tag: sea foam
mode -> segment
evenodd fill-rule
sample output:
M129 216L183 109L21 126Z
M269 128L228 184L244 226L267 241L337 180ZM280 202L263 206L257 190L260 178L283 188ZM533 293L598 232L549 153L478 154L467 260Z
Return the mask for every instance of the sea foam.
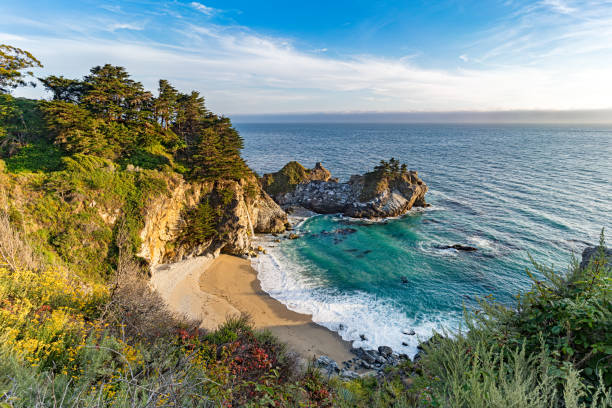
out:
M307 277L304 266L293 263L273 241L270 237L259 237L256 244L266 248L266 253L250 260L256 270L263 290L291 310L300 313L311 315L314 322L336 332L345 340L352 342L353 347L362 347L366 349L374 349L383 345L391 347L396 353L404 353L412 357L417 353L418 342L428 339L434 330L440 331L444 327L454 326L453 322L457 322L458 316L450 313L444 314L411 317L387 300L381 299L364 292L341 293L312 278ZM415 335L405 335L408 330L414 330Z

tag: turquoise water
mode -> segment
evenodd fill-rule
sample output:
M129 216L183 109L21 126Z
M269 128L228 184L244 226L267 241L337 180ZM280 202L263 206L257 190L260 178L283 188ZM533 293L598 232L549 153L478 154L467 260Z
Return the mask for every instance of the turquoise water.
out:
M289 160L297 160L309 167L320 161L336 176L346 180L352 174L366 172L381 160L395 157L415 169L430 188L427 199L433 206L424 211L414 211L403 217L378 223L364 222L331 215L314 217L303 221L298 228L303 238L279 242L263 239L271 253L254 261L264 290L294 310L313 314L313 320L338 332L357 346L389 345L399 352L415 353L418 338L425 338L435 328L459 326L463 305L473 307L476 298L491 295L502 302L512 304L517 293L530 287L525 268L529 267L528 253L540 262L565 270L572 253L579 254L586 244L596 242L602 227L611 228L612 198L612 128L489 126L266 124L239 124L238 128L245 140L244 154L250 166L260 173L276 171ZM469 253L437 248L457 243L475 246L479 251ZM413 328L418 336L406 336L401 332Z

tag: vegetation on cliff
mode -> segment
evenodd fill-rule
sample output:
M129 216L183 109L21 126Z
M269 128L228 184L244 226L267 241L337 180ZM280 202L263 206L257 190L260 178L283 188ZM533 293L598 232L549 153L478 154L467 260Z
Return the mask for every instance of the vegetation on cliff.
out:
M297 370L292 354L268 333L254 331L245 319L232 320L209 334L167 312L159 296L149 288L138 252L147 204L154 198L167 194L177 180L188 179L205 186L195 203L184 211L187 235L181 238L198 243L233 232L228 208L235 207L238 184L246 196L259 194L240 153L242 141L227 119L208 112L199 93L182 94L163 80L156 98L118 66L95 67L82 81L51 76L41 81L53 93L52 101L34 101L12 97L7 91L28 82L23 70L41 64L24 50L0 46L0 146L1 150L0 195L0 407L150 407L154 406L353 407L603 407L612 404L612 271L603 251L583 268L573 261L568 274L558 274L536 264L533 288L511 308L485 300L479 310L466 310L466 330L449 336L436 336L424 345L419 360L388 369L382 377L366 377L345 382L324 376L315 369ZM395 161L374 170L389 180L408 175ZM283 186L296 182L305 175L293 164Z
M328 181L332 174L326 169L322 167L321 163L317 163L314 169L308 169L296 161L291 161L285 165L282 169L275 173L265 174L261 180L262 186L265 191L272 196L294 191L298 184L304 183L315 180Z
M392 157L389 161L381 160L380 164L374 167L373 171L364 174L363 179L363 187L360 198L363 201L368 201L380 194L381 192L398 183L404 181L411 183L411 174L416 175L416 172L409 172L405 163L400 165L400 161ZM419 182L420 180L415 180L415 182Z

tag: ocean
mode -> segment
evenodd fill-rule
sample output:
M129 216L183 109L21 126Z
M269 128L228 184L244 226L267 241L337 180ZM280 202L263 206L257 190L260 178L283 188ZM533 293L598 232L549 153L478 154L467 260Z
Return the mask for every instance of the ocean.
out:
M300 239L277 242L269 237L259 238L269 253L253 260L264 290L292 310L312 314L314 321L338 333L357 347L373 348L386 344L397 352L415 355L418 341L426 339L434 331L460 329L463 309L477 307L477 299L487 296L509 305L516 301L516 295L531 286L526 270L531 267L530 256L538 262L562 272L567 270L572 254L578 257L585 245L597 243L602 227L612 228L612 128L594 127L359 124L236 124L246 144L243 154L250 166L260 174L277 171L290 160L296 160L309 168L319 161L341 180L369 171L382 159L396 158L418 172L429 188L426 198L432 207L412 211L403 217L376 222L349 219L336 215L320 215L303 220L299 225ZM462 244L478 247L477 252L462 252L438 247L453 244ZM342 235L348 227L357 231ZM413 329L416 335L404 334Z

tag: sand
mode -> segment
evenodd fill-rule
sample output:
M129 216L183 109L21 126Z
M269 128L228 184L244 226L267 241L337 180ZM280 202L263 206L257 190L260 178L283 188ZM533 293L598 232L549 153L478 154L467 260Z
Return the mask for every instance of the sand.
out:
M154 269L150 283L161 295L173 312L191 319L200 321L203 328L212 330L225 321L227 317L248 313L256 329L268 329L293 350L306 359L326 355L339 363L354 357L350 352L350 343L342 340L338 334L312 322L311 316L291 311L263 291L255 271L248 260L222 254L218 258L200 257L173 264L159 266Z

